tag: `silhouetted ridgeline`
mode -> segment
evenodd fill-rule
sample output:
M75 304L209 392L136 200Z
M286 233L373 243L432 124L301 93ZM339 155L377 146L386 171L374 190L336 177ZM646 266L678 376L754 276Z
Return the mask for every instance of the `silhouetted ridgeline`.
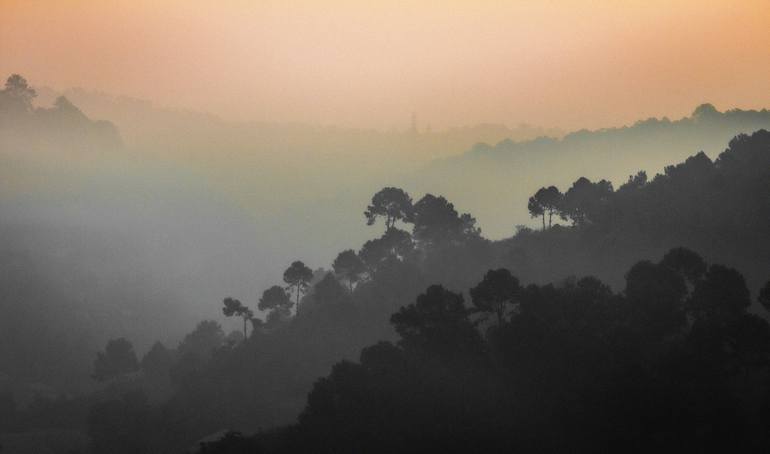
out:
M525 227L513 238L499 242L504 264L529 281L546 282L579 270L602 277L615 285L622 282L622 272L640 257L658 257L673 245L684 245L700 252L710 259L741 269L755 288L765 279L770 268L770 238L767 234L770 222L770 132L762 130L750 135L739 135L730 141L729 148L713 161L701 152L676 165L666 166L665 171L649 180L644 172L633 175L615 191L606 180L595 182L581 178L565 189L563 196L556 187L556 212L553 218L578 223L575 227L554 226L537 233ZM530 213L538 218L544 215L540 211L533 213L530 205Z
M659 262L641 261L628 270L624 292L616 294L594 277L570 280L559 286L522 285L504 269L491 271L470 291L472 307L465 306L463 296L435 284L390 318L401 339L396 343L382 342L363 349L358 362L338 362L327 377L317 380L297 424L289 428L260 434L249 441L257 447L248 449L247 441L228 437L203 452L307 452L334 453L567 451L571 452L676 450L691 451L766 449L770 441L764 428L770 420L770 387L766 379L770 362L770 326L764 319L746 312L750 295L739 272L719 265L708 265L694 252L682 248L670 250ZM493 306L501 306L504 316L498 320ZM477 324L482 319L493 319L491 326Z
M417 124L406 130L391 129L386 131L293 123L231 122L208 113L176 110L160 107L149 101L78 89L58 91L43 87L37 90L42 103L48 103L63 95L91 116L109 119L116 124L130 149L163 154L184 153L190 158L211 153L211 149L220 148L222 143L228 143L228 152L233 154L280 150L286 155L333 154L346 157L358 167L364 168L368 162L374 165L386 166L392 171L391 164L379 159L385 154L394 158L402 165L406 162L424 163L431 159L462 153L478 141L495 143L507 138L522 141L542 136L559 137L565 133L561 130L521 124L514 127L488 123L432 131L428 125Z
M741 133L751 133L760 129L770 129L770 111L765 109L758 111L737 109L720 112L707 103L694 110L692 116L676 120L650 118L625 127L570 133L559 139L545 137L528 141L503 141L494 146L480 144L464 155L435 161L418 173L408 185L443 194L459 206L470 207L490 238L506 238L515 224L527 224L526 214L517 208L527 203L525 194L531 194L546 182L561 187L566 187L581 176L594 180L605 179L618 186L626 181L628 175L643 170L652 176L662 171L666 165L681 161L702 149L712 160L716 158L730 139Z
M0 90L0 144L4 152L13 151L18 147L23 147L24 151L31 152L43 150L55 145L61 152L74 150L82 151L101 152L121 148L121 138L115 126L107 121L92 121L64 96L57 97L51 107L34 107L33 101L37 94L22 76L15 74L7 79L4 89ZM36 142L30 142L30 137L37 138Z

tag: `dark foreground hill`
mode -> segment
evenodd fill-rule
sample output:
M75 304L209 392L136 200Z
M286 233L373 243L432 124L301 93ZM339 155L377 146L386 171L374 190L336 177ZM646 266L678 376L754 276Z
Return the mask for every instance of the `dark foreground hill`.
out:
M512 452L681 451L761 451L770 446L765 427L770 421L770 326L764 318L746 312L751 303L745 281L735 269L705 262L689 249L672 249L659 262L640 261L628 270L624 292L614 293L596 278L588 277L553 285L523 287L505 268L491 271L470 291L471 309L464 304L463 296L435 284L390 318L400 337L397 343L381 342L363 349L357 362L343 361L334 365L330 374L316 382L296 425L242 439L235 434L206 446L205 452L426 453ZM498 306L503 315L481 331L479 319L493 314ZM770 308L770 281L760 299Z

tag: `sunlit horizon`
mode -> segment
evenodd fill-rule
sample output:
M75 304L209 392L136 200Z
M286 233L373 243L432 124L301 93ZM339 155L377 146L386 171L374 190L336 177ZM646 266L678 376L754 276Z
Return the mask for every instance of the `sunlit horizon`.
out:
M63 90L74 87L149 100L159 106L212 113L230 121L295 123L385 130L408 128L415 112L420 125L437 130L483 123L526 124L571 130L621 126L646 117L682 118L703 102L713 103L719 109L759 109L770 105L770 3L713 1L647 2L590 2L568 1L545 4L527 1L502 3L455 1L438 5L428 1L417 4L374 2L365 6L351 2L302 2L289 6L271 2L146 2L30 2L6 0L0 2L0 74L21 73L34 85Z

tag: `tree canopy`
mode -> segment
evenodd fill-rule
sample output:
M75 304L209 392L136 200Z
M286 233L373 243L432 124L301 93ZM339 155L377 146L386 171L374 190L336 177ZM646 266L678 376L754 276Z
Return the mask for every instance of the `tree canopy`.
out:
M296 298L297 313L299 310L300 297L307 291L309 284L313 277L313 273L311 269L305 265L302 261L294 261L285 271L283 275L283 279L286 284L289 291L294 291Z
M451 203L442 196L435 196L431 194L427 194L414 205L413 214L414 227L413 232L414 238L419 242L426 244L436 245L444 243L456 243L480 236L480 228L476 227L476 220L468 214L459 214Z
M505 319L507 306L514 304L521 291L520 285L518 279L514 276L512 276L509 270L502 268L495 270L489 270L484 276L483 280L476 286L470 289L470 293L472 301L477 310L484 312L491 312L496 316L498 324L502 324Z
M559 190L554 186L540 188L529 200L528 205L528 211L532 217L542 217L543 231L546 227L546 213L548 216L548 227L552 227L552 218L554 214L559 214L562 210L563 196Z
M93 372L92 377L98 381L105 381L139 370L139 363L131 342L124 338L109 340L104 351L98 353L93 366Z
M346 281L347 281L350 293L352 293L357 283L358 283L366 276L366 266L363 261L352 249L348 249L339 253L335 259L332 266L335 274Z
M235 316L241 317L243 320L243 338L244 340L248 338L247 331L247 322L254 318L254 314L252 310L241 303L241 301L227 296L223 301L223 306L222 310L224 315L228 317Z
M370 204L364 213L368 225L373 225L379 217L386 219L385 220L386 231L394 227L397 221L410 221L412 210L412 200L408 193L399 188L391 187L386 187L379 191L373 196Z

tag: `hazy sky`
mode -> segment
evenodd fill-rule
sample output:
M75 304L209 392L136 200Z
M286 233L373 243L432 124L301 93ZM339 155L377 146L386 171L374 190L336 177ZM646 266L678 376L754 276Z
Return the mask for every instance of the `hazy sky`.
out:
M103 0L0 0L0 73L20 72L34 84L63 88L76 86L150 99L162 105L210 111L232 120L289 121L384 128L407 126L412 111L435 128L481 122L528 123L569 128L620 125L645 116L684 116L704 100L721 107L757 108L770 106L770 0L511 1L455 0L416 2L389 1Z

